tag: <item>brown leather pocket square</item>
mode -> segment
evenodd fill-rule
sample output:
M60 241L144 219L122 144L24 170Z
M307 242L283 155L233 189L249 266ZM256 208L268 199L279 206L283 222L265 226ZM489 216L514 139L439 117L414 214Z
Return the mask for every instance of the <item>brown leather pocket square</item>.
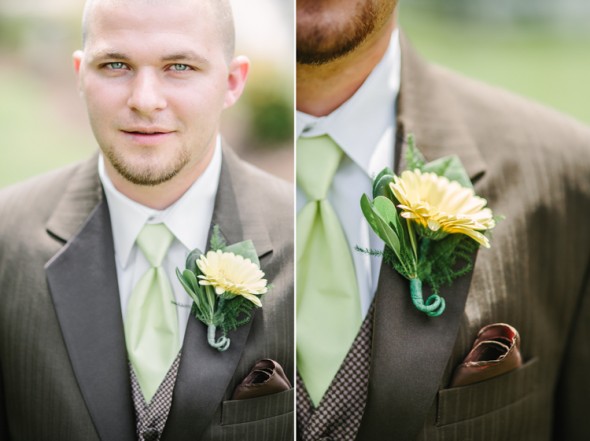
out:
M520 351L520 339L518 331L510 325L502 323L495 323L484 327L480 330L471 350L464 360L455 370L450 386L455 387L468 385L490 379L499 376L522 366L522 359Z
M286 376L282 367L278 362L270 359L262 359L256 363L250 372L236 388L233 393L232 400L240 400L254 398L273 394L287 390L292 388L291 384Z

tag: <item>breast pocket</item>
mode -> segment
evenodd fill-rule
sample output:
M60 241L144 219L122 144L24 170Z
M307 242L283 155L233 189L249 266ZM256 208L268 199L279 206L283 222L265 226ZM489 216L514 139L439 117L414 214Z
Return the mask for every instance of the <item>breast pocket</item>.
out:
M495 412L498 416L500 411L510 406L522 405L524 401L531 398L538 384L538 379L540 364L537 357L531 359L520 367L503 375L481 382L465 386L440 390L438 394L437 417L436 425L440 427L476 419Z
M294 435L294 388L274 394L251 399L223 401L221 411L221 428L225 436L231 439L252 440L269 440L283 441L292 440Z

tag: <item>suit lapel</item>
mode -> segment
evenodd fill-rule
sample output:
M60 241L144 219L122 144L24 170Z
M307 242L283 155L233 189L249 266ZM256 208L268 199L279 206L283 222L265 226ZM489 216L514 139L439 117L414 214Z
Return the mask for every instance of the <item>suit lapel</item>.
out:
M438 318L430 318L415 309L411 303L408 281L387 265L382 265L377 295L373 335L371 369L369 384L369 396L358 440L373 440L378 433L381 439L404 440L412 441L416 438L434 398L456 338L471 280L471 273L455 281L452 287L443 291L447 306L443 315Z
M164 441L198 440L211 423L211 419L223 399L226 391L245 348L253 321L261 319L262 310L257 312L253 320L230 334L231 346L226 352L218 352L207 344L205 325L193 317L189 318L171 409L162 439ZM224 149L222 168L213 216L212 225L219 225L222 234L229 244L248 239L253 241L260 258L270 253L272 248L265 221L257 208L259 203L258 197L249 191L248 179L255 179L249 171L249 166L241 162L230 149Z
M476 128L468 126L463 115L467 112L473 112L473 109L464 107L464 102L470 102L465 99L459 104L454 95L449 92L447 83L451 78L445 68L425 62L412 48L402 32L400 42L402 53L402 62L401 83L397 106L398 143L402 141L404 136L410 133L414 133L417 146L424 154L428 162L446 155L458 155L472 180L476 181L484 174L486 166L472 132ZM405 168L404 156L406 145L402 142L402 147L395 147L400 160L396 164L398 172ZM468 95L472 80L465 78L461 85ZM457 75L453 74L452 81L456 81Z
M415 309L410 301L409 282L387 265L383 263L377 290L372 349L372 360L369 384L369 395L358 439L363 440L381 439L410 440L416 439L435 396L458 333L471 280L472 273L457 279L451 287L445 288L442 293L446 300L446 309L442 317L430 318ZM400 94L398 102L396 161L398 173L405 168L403 157L406 149L404 138L409 133L413 133L418 147L429 161L443 156L457 154L474 182L484 175L485 165L468 127L464 123L461 116L463 109L455 105L454 98L446 92L443 69L426 64L412 51L402 34L402 70Z
M98 433L101 439L132 441L135 437L133 409L130 394L130 387L114 257L113 242L108 207L102 195L97 172L96 159L82 165L75 173L67 190L47 225L48 233L68 243L45 266L49 287L67 349L80 389Z

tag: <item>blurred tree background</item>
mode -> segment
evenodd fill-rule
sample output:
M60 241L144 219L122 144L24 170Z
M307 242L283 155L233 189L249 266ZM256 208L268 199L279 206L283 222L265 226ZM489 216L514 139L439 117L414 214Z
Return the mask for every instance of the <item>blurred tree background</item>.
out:
M81 45L80 20L84 2L80 0L0 0L0 187L77 160L88 158L97 148L88 123L84 106L78 95L70 56ZM225 113L222 128L224 138L246 159L275 174L293 180L293 109L294 71L293 0L232 0L236 25L237 53L247 55L252 63L248 84L241 100Z
M403 30L422 55L428 59L489 83L500 86L569 114L586 123L590 123L590 27L590 1L586 0L420 0L400 0L401 4L399 20Z

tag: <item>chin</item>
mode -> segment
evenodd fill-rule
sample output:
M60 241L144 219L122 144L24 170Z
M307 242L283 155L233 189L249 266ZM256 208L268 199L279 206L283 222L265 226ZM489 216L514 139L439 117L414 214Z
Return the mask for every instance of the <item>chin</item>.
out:
M160 166L159 168L151 167L138 167L116 168L119 174L128 181L136 185L147 186L156 186L172 180L180 171L180 169L169 167L171 168L164 168Z
M185 155L179 154L173 159L168 155L161 154L121 155L105 153L105 155L115 170L126 180L136 185L149 186L155 186L171 180L184 168L188 161Z

